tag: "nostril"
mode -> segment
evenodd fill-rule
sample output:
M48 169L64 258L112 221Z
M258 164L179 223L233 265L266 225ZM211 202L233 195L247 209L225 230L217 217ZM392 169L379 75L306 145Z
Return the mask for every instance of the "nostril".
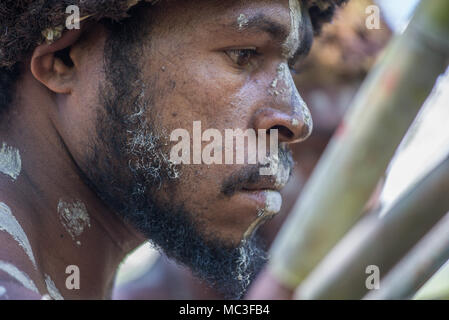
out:
M253 121L252 127L257 130L262 130L269 134L269 130L276 129L278 134L278 138L280 142L295 143L302 141L308 137L310 129L308 123L305 123L303 115L294 114L292 115L286 112L282 112L279 110L269 108L258 111Z
M278 132L279 136L284 138L285 139L290 140L294 138L294 134L291 130L284 126L278 125L276 125L269 129L274 129L278 130Z

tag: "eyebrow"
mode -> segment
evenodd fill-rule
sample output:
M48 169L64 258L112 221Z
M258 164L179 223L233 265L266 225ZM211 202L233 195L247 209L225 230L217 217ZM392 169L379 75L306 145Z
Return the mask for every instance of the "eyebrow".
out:
M263 14L260 14L249 18L242 27L237 26L240 31L246 31L263 32L267 33L275 40L281 42L285 40L288 36L290 32L285 25L278 22Z
M236 22L231 26L239 32L246 31L261 33L259 32L267 33L274 40L280 43L284 42L287 38L290 32L286 25L280 23L274 20L270 17L264 14L259 14L248 18L244 25L240 27ZM290 60L291 62L295 62L299 57L304 56L309 52L312 45L313 39L313 35L310 35L307 31L306 25L303 18L300 28L299 33L301 35L301 39L299 47L296 50L293 56Z

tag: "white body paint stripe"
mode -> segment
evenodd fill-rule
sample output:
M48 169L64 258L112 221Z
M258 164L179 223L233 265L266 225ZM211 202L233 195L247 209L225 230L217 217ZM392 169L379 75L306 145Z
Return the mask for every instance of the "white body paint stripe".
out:
M61 294L57 288L55 284L51 278L47 275L45 275L45 281L49 295L55 300L64 300L63 296Z
M291 21L291 31L284 44L283 45L284 52L284 56L288 59L292 58L294 54L296 49L300 44L300 37L299 30L302 18L301 13L301 6L298 0L289 0L290 13Z
M31 261L35 269L37 269L35 258L28 238L23 229L12 213L9 207L5 203L0 202L0 230L9 233L14 239L24 250L27 255Z
M60 198L57 209L61 223L74 240L82 234L86 228L91 228L89 213L88 215L87 209L84 203L78 200L71 202L66 202L61 199ZM78 244L81 242L77 241L76 243Z
M40 295L39 291L34 283L28 276L13 265L9 263L4 261L0 261L0 270L6 273L16 280L22 285L26 288Z
M21 172L21 166L22 166L20 154L18 150L14 148L9 146L4 142L0 151L0 172L11 177L12 179L16 180Z

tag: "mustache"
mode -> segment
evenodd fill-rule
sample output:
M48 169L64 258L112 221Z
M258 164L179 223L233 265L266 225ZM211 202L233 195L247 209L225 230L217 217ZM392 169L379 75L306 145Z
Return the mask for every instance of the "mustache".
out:
M248 185L260 183L265 180L266 181L267 177L260 174L260 169L265 168L270 166L270 164L259 164L255 165L249 165L242 168L238 170L232 174L222 183L221 192L223 194L227 197L230 197ZM278 151L279 161L278 170L281 168L289 169L291 175L293 171L294 163L291 150L286 148L280 147ZM267 176L272 179L275 177L273 176Z

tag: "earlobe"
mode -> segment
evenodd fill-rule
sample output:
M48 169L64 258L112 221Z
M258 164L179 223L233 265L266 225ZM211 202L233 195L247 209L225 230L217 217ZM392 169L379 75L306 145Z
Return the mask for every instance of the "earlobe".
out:
M37 47L34 51L31 58L30 67L33 76L50 90L56 93L65 94L70 93L72 89L73 79L75 79L76 66L73 64L68 64L62 59L58 53L65 49L69 48L75 44L81 35L81 30L72 30L65 32L61 39L51 44L44 44ZM70 54L68 50L66 54Z

